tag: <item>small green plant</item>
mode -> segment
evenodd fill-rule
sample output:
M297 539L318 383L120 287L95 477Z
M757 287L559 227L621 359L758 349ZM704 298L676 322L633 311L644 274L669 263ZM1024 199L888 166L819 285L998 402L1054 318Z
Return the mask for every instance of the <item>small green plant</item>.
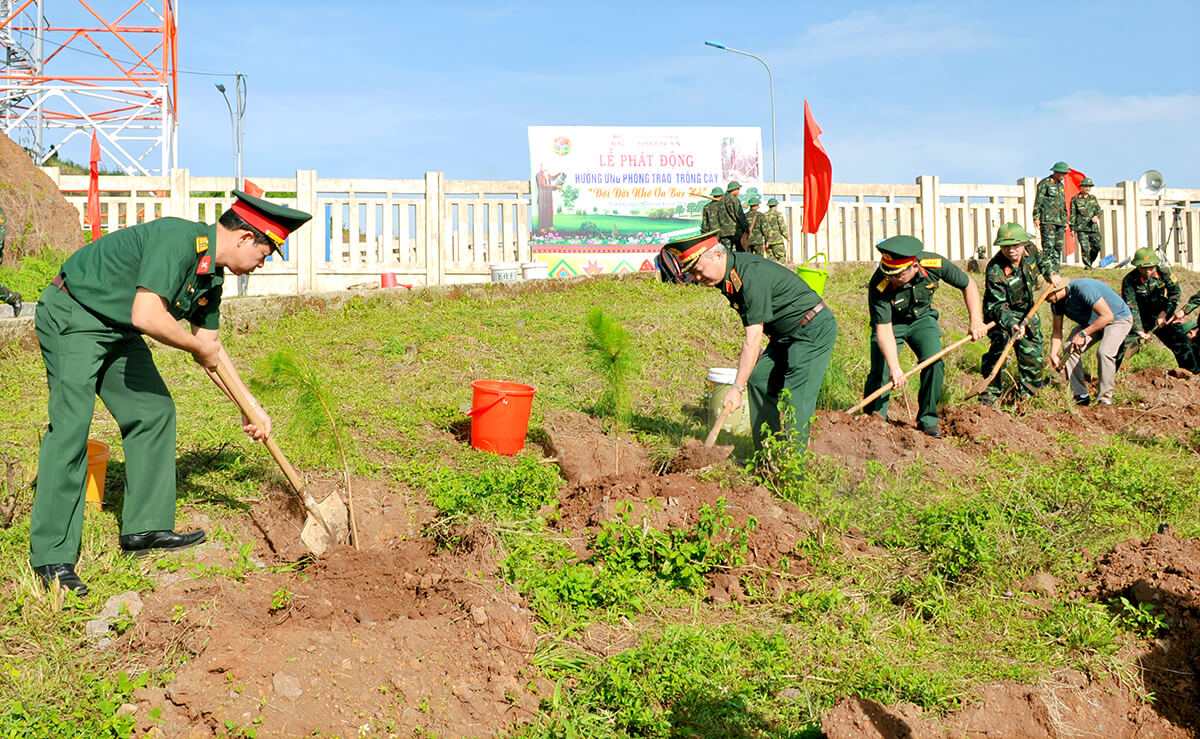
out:
M1163 615L1155 612L1155 606L1150 603L1133 603L1124 596L1120 596L1111 600L1110 604L1117 612L1117 619L1122 627L1147 639L1153 638L1163 631L1167 629L1167 622Z
M605 382L605 389L596 406L599 411L609 415L617 429L629 421L632 398L630 384L638 370L639 363L634 352L628 333L622 324L607 314L600 307L591 309L586 320L590 333L586 344L593 363Z
M293 595L286 587L282 587L275 590L272 594L270 609L271 612L276 612L290 608L293 599Z

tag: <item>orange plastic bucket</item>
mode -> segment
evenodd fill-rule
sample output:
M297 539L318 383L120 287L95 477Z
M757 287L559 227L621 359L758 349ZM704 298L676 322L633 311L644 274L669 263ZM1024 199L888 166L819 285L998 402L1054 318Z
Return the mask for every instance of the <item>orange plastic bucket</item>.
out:
M103 504L107 465L111 455L109 445L101 441L88 439L87 444L87 451L88 455L85 502L90 503Z
M471 418L471 447L504 455L513 455L520 451L524 446L535 388L528 385L512 382L488 380L477 380L472 382L473 395L472 408L469 414Z

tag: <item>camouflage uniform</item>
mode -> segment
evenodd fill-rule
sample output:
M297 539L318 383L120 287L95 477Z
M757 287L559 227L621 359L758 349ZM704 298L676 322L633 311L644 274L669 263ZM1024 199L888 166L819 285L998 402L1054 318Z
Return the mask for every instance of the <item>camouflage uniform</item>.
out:
M766 249L766 255L777 262L784 262L786 258L787 225L781 213L773 205L769 205L768 211L759 218L764 221Z
M741 250L741 235L749 233L749 224L738 196L734 193L727 190L726 194L721 200L719 241L729 249L736 250Z
M1102 210L1096 198L1089 194L1078 193L1071 201L1070 216L1070 226L1079 244L1080 253L1086 267L1090 268L1095 260L1102 252L1103 242L1099 224L1093 221L1094 217L1101 216Z
M756 254L760 256L764 256L764 252L766 240L765 221L765 214L758 211L755 206L745 211L745 216L749 222L747 251Z
M992 370L1012 335L1013 330L1032 309L1038 289L1038 271L1036 259L1027 252L1015 268L1001 251L986 264L983 302L983 320L997 324L987 333L991 343L981 362L981 374L986 377ZM1018 392L1021 398L1034 396L1043 383L1043 335L1038 317L1034 314L1027 323L1024 335L1015 341L1013 346L1018 364ZM992 405L1001 393L1001 372L997 374L979 399L981 403Z
M1195 359L1185 331L1177 324L1167 324L1155 328L1158 316L1163 313L1168 320L1174 313L1181 295L1178 279L1166 264L1157 264L1154 272L1149 276L1144 276L1136 266L1122 279L1121 296L1129 306L1133 317L1133 328L1127 336L1117 357L1117 367L1119 368L1127 349L1140 343L1139 330L1153 333L1171 350L1179 366L1190 371L1196 371ZM1139 249L1135 256L1135 263L1146 251L1157 261L1152 249ZM1147 267L1153 262L1144 262Z
M22 296L18 293L0 285L0 301L13 307L14 317L20 314L22 306ZM3 261L6 231L6 216L3 210L0 208L0 262Z
M702 210L700 233L706 233L716 230L720 231L720 214L722 198L718 197L719 198L709 201Z
M1058 273L1061 262L1065 229L1068 222L1064 186L1054 180L1053 175L1043 179L1038 183L1033 211L1033 220L1040 223L1041 239L1041 253L1039 264L1043 275Z

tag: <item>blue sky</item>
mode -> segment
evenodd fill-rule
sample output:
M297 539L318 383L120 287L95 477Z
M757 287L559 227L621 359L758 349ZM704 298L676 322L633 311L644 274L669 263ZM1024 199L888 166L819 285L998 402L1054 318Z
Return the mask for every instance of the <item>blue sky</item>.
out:
M180 2L180 70L230 73L226 78L181 73L179 162L196 176L228 174L232 171L229 114L213 81L231 86L235 68L248 76L244 169L247 176L284 176L313 167L323 177L415 178L436 169L453 179L522 179L528 177L527 125L760 125L769 163L770 113L766 73L755 60L705 47L708 39L763 56L774 71L779 180L798 181L802 170L803 99L811 101L838 182L910 183L920 174L936 174L951 182L1012 183L1022 176L1041 176L1060 158L1107 186L1153 167L1163 172L1169 186L1200 187L1200 97L1196 45L1200 3L1048 2L903 4L887 3L728 3L353 2L342 6L296 0Z

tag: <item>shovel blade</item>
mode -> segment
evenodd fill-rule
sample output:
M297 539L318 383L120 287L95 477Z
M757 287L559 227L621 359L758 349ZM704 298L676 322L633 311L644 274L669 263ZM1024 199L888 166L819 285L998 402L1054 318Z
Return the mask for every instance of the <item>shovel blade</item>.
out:
M318 509L336 536L336 541L331 541L328 532L311 514L307 515L300 537L303 543L314 556L319 556L335 545L349 542L349 515L347 507L338 493L334 490L316 505Z

